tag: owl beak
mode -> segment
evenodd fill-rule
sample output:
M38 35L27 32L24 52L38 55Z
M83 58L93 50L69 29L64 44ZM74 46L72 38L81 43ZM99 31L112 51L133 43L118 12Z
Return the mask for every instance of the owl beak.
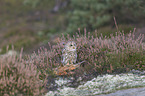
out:
M75 47L72 48L75 49Z

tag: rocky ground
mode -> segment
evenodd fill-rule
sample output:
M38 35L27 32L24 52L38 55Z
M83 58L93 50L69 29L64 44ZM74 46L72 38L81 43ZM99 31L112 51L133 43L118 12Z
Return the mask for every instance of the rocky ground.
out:
M59 77L53 80L55 82L51 83L51 86L53 86L53 88L51 87L53 90L49 91L45 96L144 96L143 94L145 93L144 89L145 83L145 71L142 72L137 70L133 70L128 73L125 73L113 75L108 74L100 76L93 77L93 76L87 78L92 78L91 80L85 81L84 82L84 77L72 78L63 78ZM71 86L75 84L78 86ZM139 87L143 87L144 88L139 88ZM133 88L134 89L129 89L129 88ZM116 91L119 90L121 91ZM116 93L113 93L114 92ZM109 93L111 94L108 94Z
M48 82L47 86L49 86L48 89L48 93L43 96L144 96L145 92L145 71L144 71L133 70L128 73L116 74L110 74L102 75L92 74L84 75L80 77L61 77L59 76L55 78L49 77L48 78ZM0 58L4 56L14 55L17 54L15 51L8 51L8 53L3 55L0 55Z
M123 90L120 90L113 93L100 95L95 95L98 96L144 96L145 94L145 87L141 88L135 88Z
M129 73L114 75L109 75L97 76L97 74L89 75L85 75L81 77L69 78L64 78L58 77L54 79L49 79L50 81L51 82L53 81L53 83L49 83L48 84L50 87L47 89L50 90L45 96L71 96L69 95L74 96L111 96L144 96L145 90L144 92L145 82L145 71L144 71L133 70ZM135 37L140 35L141 34L145 34L145 28L138 28L135 33ZM145 39L142 40L145 41ZM143 88L140 88L141 87ZM117 91L118 90L120 91Z

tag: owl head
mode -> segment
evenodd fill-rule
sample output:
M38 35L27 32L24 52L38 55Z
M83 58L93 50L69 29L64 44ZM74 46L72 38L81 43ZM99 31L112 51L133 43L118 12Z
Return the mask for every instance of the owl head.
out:
M70 41L65 45L65 49L69 51L76 51L76 43L74 41Z

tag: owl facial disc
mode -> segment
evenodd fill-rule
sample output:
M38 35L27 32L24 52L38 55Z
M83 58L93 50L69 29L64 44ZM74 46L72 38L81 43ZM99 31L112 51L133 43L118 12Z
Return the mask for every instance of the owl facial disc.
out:
M73 41L68 42L65 46L66 50L72 51L76 51L76 43Z

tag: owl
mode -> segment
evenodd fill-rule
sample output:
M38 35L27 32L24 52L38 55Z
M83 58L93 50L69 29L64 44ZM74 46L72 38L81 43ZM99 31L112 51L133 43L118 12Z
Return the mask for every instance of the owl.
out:
M73 41L69 41L65 46L63 50L62 51L62 61L63 65L70 64L75 64L77 59L77 54L76 47L76 43Z

